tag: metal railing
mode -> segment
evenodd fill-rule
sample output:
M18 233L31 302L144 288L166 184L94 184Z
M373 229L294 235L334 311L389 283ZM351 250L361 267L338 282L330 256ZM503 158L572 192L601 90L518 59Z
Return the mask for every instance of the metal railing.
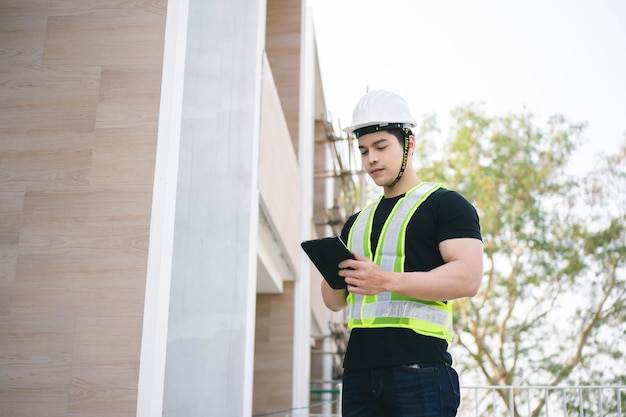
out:
M462 417L626 417L626 386L465 386L461 388L462 397L457 416ZM306 410L294 410L279 417L340 417L340 407L341 385L340 381L313 381L311 389L311 406Z
M462 388L462 400L458 415L465 417L556 417L624 417L626 412L626 386L467 386Z

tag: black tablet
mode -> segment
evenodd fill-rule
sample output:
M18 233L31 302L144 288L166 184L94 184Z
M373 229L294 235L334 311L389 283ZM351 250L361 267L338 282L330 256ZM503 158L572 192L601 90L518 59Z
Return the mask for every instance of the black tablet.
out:
M347 259L354 259L353 255L340 238L336 236L304 241L302 241L301 246L318 270L333 289L343 289L347 288L344 278L338 275L339 269L338 264Z

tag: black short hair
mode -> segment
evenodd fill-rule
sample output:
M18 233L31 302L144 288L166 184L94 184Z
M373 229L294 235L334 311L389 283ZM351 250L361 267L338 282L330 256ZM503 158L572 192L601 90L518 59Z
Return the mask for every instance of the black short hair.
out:
M395 136L398 140L401 146L404 146L405 138L405 132L402 130L398 129L394 129L392 130L388 130L387 132ZM409 135L411 135L412 134L410 130L409 131Z

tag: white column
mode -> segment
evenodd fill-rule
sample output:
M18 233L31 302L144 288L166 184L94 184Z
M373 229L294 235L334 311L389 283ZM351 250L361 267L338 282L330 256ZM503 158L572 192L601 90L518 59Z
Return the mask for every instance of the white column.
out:
M314 166L313 162L314 150L315 62L315 56L313 27L310 10L306 8L306 0L302 0L302 21L300 71L300 94L298 158L303 187L302 194L302 240L310 239L312 223ZM295 285L294 338L293 403L294 407L304 407L309 405L310 377L311 328L310 271L310 262L302 251L300 266L300 278Z
M178 176L172 257L162 415L175 417L216 416L251 416L252 397L256 285L256 264L258 216L258 154L262 52L264 47L266 6L264 0L188 0L186 52L181 113Z
M176 195L178 176L178 164L186 45L188 4L188 0L169 0L167 7L166 26L156 158L150 231L143 327L138 388L137 417L161 416L162 412L169 303L173 248Z

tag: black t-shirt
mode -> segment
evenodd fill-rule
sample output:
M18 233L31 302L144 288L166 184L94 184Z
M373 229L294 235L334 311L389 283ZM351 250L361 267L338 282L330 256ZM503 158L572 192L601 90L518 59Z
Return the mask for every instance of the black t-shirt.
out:
M440 266L444 263L438 248L439 243L447 239L460 238L474 238L482 240L478 216L474 207L459 193L445 189L437 189L417 209L407 226L405 272L428 271ZM451 356L447 351L448 344L446 340L419 334L410 329L398 328L353 328L351 333L344 361L343 368L373 368L431 362L446 363L451 364L452 360ZM375 251L383 225L395 204L402 196L381 200L375 212L371 237L372 253ZM347 221L342 230L341 237L344 241L348 242L348 233L358 214L354 213Z

